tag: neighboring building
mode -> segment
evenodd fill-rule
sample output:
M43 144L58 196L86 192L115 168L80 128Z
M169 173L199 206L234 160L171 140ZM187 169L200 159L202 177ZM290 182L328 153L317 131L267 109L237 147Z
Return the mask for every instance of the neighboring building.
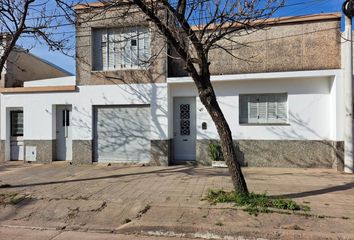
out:
M72 78L70 73L62 69L57 66L29 53L23 49L16 47L10 54L7 60L1 76L0 85L0 93L3 94L7 92L11 94L18 92L43 90L43 88L38 88L40 83L46 82L46 80L41 80L50 78L50 85L61 85L66 81L71 78L71 84L75 86L75 78ZM7 141L1 141L0 148L0 159L12 159L25 160L25 141L23 124L24 120L23 107L10 107L0 114L1 118L1 122L7 124L5 128L2 129L3 133L1 134ZM36 105L36 103L32 102L31 95L27 95L24 101ZM7 44L1 44L0 48L0 57L4 48L1 47ZM36 120L37 122L41 121L40 115ZM45 90L51 90L47 86ZM0 102L3 107L2 98ZM27 147L27 151L32 148Z
M55 79L29 82L22 88L2 93L1 119L1 142L6 150L1 153L6 161L10 159L10 139L18 134L17 126L23 125L24 159L40 162L50 162L56 160L68 160L74 163L113 162L148 163L154 165L165 165L195 160L198 164L209 165L208 143L219 138L215 126L199 99L192 79L186 75L182 65L177 59L168 57L167 53L173 54L163 37L158 34L153 24L145 19L144 15L135 11L123 19L114 17L119 11L111 10L103 15L90 13L99 10L99 4L92 8L80 6L76 9L80 16L77 26L77 37L76 88L70 80L64 84ZM250 47L234 51L246 58L255 56L250 64L236 59L217 49L211 53L211 64L212 80L219 102L232 131L235 142L241 146L240 161L246 166L289 167L319 167L343 169L344 107L340 31L340 13L283 18L269 28L241 38L237 41L249 43ZM23 121L9 117L20 109L23 113ZM150 64L143 60L154 57L154 61ZM89 16L91 21L84 21Z

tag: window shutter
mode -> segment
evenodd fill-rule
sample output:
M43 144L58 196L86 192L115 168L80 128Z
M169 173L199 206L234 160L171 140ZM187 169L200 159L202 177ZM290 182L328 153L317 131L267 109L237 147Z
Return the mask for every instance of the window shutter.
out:
M138 27L134 27L136 28L131 28L130 41L129 41L131 49L131 64L132 68L137 68L139 65L139 60L140 62L139 55L139 39L140 31Z
M121 43L120 35L121 35L119 30L115 30L114 35L115 35L114 40L115 40L114 47L115 52L114 53L114 61L115 69L119 69L122 68L121 53L121 46L120 41Z
M248 123L258 123L258 96L254 95L250 95L252 96L249 96L248 109L249 116L248 117Z
M144 27L129 27L127 28L122 28L100 29L93 31L93 47L92 68L95 70L105 70L137 68L146 66L146 64L150 57L150 37L148 28Z
M267 121L271 123L277 121L277 100L275 95L269 95L268 98L268 102L267 117Z
M102 70L108 70L108 46L107 31L105 28L104 30L102 30L101 38L101 42L102 60Z
M111 70L115 69L115 41L116 43L115 36L115 30L111 29L109 29L108 32L108 65L108 69Z
M125 59L124 48L125 44L124 37L124 31L123 33L121 29L118 31L117 32L117 41L118 39L117 47L117 51L118 51L117 55L118 61L116 62L120 64L121 65L117 67L122 69L125 68Z
M150 51L150 33L147 27L146 29L145 27L144 32L144 55L145 55L144 57L147 62L149 60L151 56Z
M92 52L93 53L92 60L92 69L95 70L101 70L103 69L102 54L102 48L101 46L103 30L93 30L92 32L93 36L92 43L93 41Z
M129 29L123 29L122 34L122 52L124 61L123 68L131 68L131 54L130 45L129 40L130 42L130 36Z
M149 36L148 29L144 28L140 28L139 45L139 55L140 65L146 67L150 57L149 52L150 47L149 42Z
M267 97L264 95L260 95L258 98L258 123L266 123L267 121Z
M253 94L248 95L239 95L239 123L252 123L256 124L269 123L287 123L288 119L288 105L287 101L288 97L287 94L259 94L261 95Z
M242 123L248 123L248 101L249 97L248 96L240 95L239 98L239 122Z
M277 96L277 116L278 122L282 123L286 123L287 121L287 96L286 94L282 94Z

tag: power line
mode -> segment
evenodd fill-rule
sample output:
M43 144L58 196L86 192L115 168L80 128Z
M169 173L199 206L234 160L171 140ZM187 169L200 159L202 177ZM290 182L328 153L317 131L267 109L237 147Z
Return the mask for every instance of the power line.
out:
M323 3L330 0L313 0L309 1L305 1L292 4L290 4L279 7L279 9L283 9L284 8L297 6L304 5L311 5L315 3ZM61 27L74 26L74 24L70 23L62 23L64 24L59 24L51 26L45 26L41 27L44 29L48 29L52 28L56 29ZM64 17L68 16L64 14L60 14L58 15L48 16L38 17L28 18L28 20L40 20L44 18L48 18L59 17ZM107 17L99 19L92 19L85 21L85 23L89 23L96 22L104 20L117 19L118 16L114 16L112 17ZM198 17L190 19L190 21L197 21L202 19L206 20L206 21L211 18L208 17ZM141 13L141 11L140 10L136 10L134 11L130 11L129 14ZM102 14L107 11L111 11L108 9L104 9L102 13L100 14ZM270 9L274 9L277 7L272 7L274 8L268 8Z

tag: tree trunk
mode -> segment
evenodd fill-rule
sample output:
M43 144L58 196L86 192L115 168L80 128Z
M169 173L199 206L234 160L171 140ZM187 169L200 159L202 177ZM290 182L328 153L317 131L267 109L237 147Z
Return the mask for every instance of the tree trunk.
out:
M236 150L235 146L233 142L231 131L227 122L218 103L212 86L210 82L210 77L203 77L203 82L204 88L198 89L200 99L203 104L209 113L212 119L215 124L220 138L220 142L224 159L228 167L232 180L233 185L236 193L248 194L248 190L247 185L245 180L239 163L237 160ZM206 88L204 84L208 85Z

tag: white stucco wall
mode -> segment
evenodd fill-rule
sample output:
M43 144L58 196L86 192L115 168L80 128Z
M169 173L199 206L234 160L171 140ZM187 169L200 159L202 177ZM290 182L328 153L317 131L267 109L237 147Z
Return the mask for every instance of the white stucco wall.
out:
M291 140L343 140L343 89L340 70L327 71L266 74L256 74L214 77L213 81L220 105L230 125L234 139ZM91 140L93 135L92 105L114 105L151 104L151 132L152 140L164 140L173 138L173 97L195 96L197 104L197 139L214 139L218 137L215 127L206 110L200 102L193 82L189 79L183 79L179 82L175 78L164 84L103 85L99 86L79 86L77 92L53 93L1 94L1 116L7 116L6 111L10 108L24 108L24 140L50 140L56 138L55 118L55 105L72 104L72 140ZM240 125L238 115L239 111L238 102L238 94L265 93L283 93L288 92L289 125L283 126L276 126L264 125L258 126ZM9 128L9 121L2 117L1 124L1 139L5 140L7 135L5 130ZM202 130L201 128L202 122L207 122L208 130Z
M243 77L235 76L233 81L229 76L214 77L214 88L221 108L230 126L234 139L280 140L343 140L342 127L342 109L341 84L340 71L335 70L324 74L319 70L316 75L312 72L304 73L263 74L250 74ZM255 93L288 93L289 125L239 125L239 94L252 94ZM206 110L200 101L198 97L196 97L197 109L197 139L217 139L218 135L215 126ZM185 78L183 84L178 83L178 79L171 79L170 90L170 101L172 102L174 97L190 96L197 96L197 92L194 84ZM208 130L202 130L202 122L206 122L208 126ZM172 132L173 121L173 117L170 117L170 132Z
M60 105L67 104L72 105L72 140L91 140L93 135L92 130L92 105L112 105L147 104L151 105L151 135L152 139L167 139L167 84L134 84L132 85L116 85L94 86L79 86L77 92L61 93L43 93L21 94L2 94L1 98L2 102L1 107L1 116L6 116L6 109L13 108L23 108L24 112L24 140L50 140L56 138L55 119L55 105ZM1 121L1 139L6 139L6 133L5 129L9 127L9 121Z
M50 79L36 80L25 82L24 83L24 87L35 87L54 86L65 86L76 85L76 77L74 76L70 76L68 77L52 78Z

